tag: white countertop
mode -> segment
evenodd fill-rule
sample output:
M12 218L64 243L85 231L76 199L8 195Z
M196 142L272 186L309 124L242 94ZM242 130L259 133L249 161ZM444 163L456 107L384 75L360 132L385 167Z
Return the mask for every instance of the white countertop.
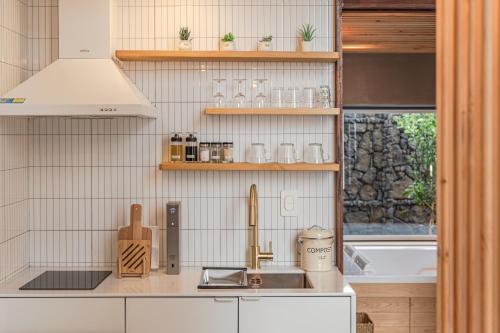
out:
M355 294L349 283L345 281L341 273L335 268L329 272L307 272L308 276L313 288L307 289L209 289L201 290L197 288L201 277L202 271L201 267L182 267L180 275L167 275L163 270L152 272L148 278L128 278L118 279L115 273L106 278L95 290L18 290L23 285L47 270L106 270L102 269L76 268L67 269L59 267L57 269L51 268L31 268L21 272L0 285L0 297L205 297L266 296L354 296ZM267 273L278 272L284 273L303 272L297 267L271 267L260 270Z

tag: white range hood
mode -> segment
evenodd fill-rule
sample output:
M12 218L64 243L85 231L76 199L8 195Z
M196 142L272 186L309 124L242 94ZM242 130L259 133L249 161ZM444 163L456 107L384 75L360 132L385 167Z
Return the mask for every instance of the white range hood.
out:
M0 102L0 116L20 116L25 117L46 116L93 117L135 117L156 118L157 111L146 98L127 77L112 59L111 35L112 9L110 0L59 0L59 59L3 96Z

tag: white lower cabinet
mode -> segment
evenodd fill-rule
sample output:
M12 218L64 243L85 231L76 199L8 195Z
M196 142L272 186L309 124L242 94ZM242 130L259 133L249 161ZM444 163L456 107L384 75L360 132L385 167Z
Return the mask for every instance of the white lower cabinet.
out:
M0 333L125 333L125 303L124 298L6 298L0 298Z
M239 333L275 333L279 332L294 333L314 332L323 333L351 333L351 302L349 297L240 297L239 322Z
M126 313L127 333L238 333L238 298L127 298L126 303Z

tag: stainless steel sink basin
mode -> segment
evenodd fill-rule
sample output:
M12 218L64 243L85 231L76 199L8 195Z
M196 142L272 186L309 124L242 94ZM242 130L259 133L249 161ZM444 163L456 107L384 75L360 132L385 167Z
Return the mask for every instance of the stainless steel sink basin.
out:
M236 288L269 289L304 289L313 288L306 274L304 273L247 273L247 268L204 267L198 289L232 289Z
M270 289L305 289L312 288L311 284L305 273L263 273L257 274L251 273L253 274L248 274L248 280L249 288Z
M201 280L197 288L204 289L218 289L243 288L248 288L246 268L234 268L212 267L204 267L203 270Z

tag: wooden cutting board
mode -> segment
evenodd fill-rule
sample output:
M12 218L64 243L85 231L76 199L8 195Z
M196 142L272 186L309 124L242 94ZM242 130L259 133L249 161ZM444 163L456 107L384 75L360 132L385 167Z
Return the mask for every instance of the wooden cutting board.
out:
M126 277L145 277L149 275L151 268L151 257L152 231L148 228L142 227L142 206L138 204L132 204L130 211L130 225L119 230L118 237L118 268L117 270L119 278Z

